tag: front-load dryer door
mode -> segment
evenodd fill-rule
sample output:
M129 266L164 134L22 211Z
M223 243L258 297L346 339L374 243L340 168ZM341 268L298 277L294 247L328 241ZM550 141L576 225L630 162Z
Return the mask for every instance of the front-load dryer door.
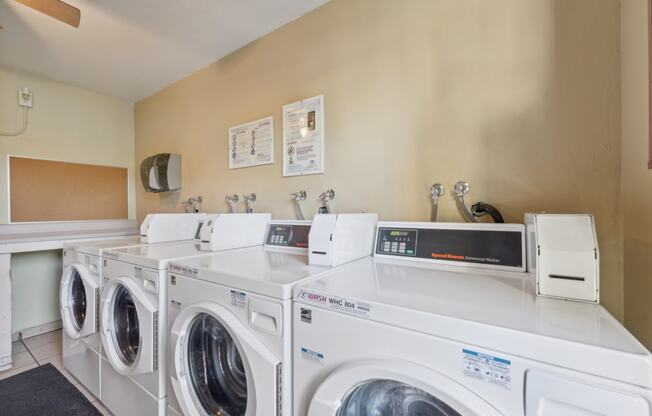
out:
M430 369L405 361L383 360L369 360L343 366L331 373L321 384L311 400L308 416L355 416L378 415L409 416L433 415L442 416L503 416L500 412L475 394L458 383L447 377Z
M200 303L184 308L178 315L172 327L170 337L171 380L179 403L185 416L226 415L235 416L280 415L282 410L279 405L281 364L273 355L234 314L222 306L214 303Z
M81 338L98 332L99 285L96 278L92 275L85 265L79 264L72 264L65 267L61 280L60 287L60 309L64 329L69 337L75 339Z
M157 307L141 287L132 279L128 277L119 277L108 281L102 290L101 302L102 306L101 335L104 350L111 364L116 371L124 375L136 375L149 373L157 370L158 322L158 312Z

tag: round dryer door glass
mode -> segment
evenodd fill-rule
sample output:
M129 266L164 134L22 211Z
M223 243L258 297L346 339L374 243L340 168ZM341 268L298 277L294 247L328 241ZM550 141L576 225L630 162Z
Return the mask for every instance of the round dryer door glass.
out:
M217 319L206 313L196 315L190 325L187 340L188 367L192 388L199 405L210 415L219 415L240 416L245 414L247 405L247 381L244 364L240 353L233 339L227 330Z
M84 324L86 316L87 299L83 280L78 270L73 267L72 270L72 275L70 278L70 306L71 316L73 323L76 327L76 330L80 330Z
M138 354L140 342L140 335L138 315L134 301L129 291L125 286L119 285L115 292L113 304L114 334L115 345L119 355L124 364L129 365L134 363Z
M347 395L336 415L339 416L462 416L444 402L424 391L415 387L394 380L371 380L358 386Z

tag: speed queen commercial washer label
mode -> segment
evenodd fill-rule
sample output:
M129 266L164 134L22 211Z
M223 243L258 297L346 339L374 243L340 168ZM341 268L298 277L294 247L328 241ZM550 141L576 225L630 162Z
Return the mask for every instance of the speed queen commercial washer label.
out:
M511 361L490 355L481 353L467 349L463 349L463 373L467 376L475 378L485 382L503 387L507 389L511 389Z

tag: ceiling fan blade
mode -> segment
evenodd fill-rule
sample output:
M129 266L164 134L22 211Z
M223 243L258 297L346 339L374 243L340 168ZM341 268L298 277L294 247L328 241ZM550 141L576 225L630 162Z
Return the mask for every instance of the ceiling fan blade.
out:
M80 22L81 14L79 9L60 0L15 0L18 2L38 11L72 26L78 29Z

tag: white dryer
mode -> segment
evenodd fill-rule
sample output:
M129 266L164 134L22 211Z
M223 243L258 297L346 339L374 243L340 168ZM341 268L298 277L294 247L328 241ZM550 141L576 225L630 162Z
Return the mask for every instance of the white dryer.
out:
M101 334L103 356L101 366L102 403L116 416L164 415L166 411L167 379L166 357L167 347L167 294L166 281L168 262L205 254L199 241L159 244L111 250L104 253L103 283L101 299ZM252 245L263 245L265 232L270 220L270 214L225 214L208 217L203 227L215 228L211 237L216 240L214 246L218 250L227 250ZM243 224L241 234L234 236L219 231L223 225L225 230L233 231L233 223Z
M650 416L652 403L652 355L600 305L537 297L531 280L524 272L523 229L521 225L410 223L379 223L374 257L353 263L294 289L294 414L303 416L422 415L471 416Z
M311 227L304 222L274 222L270 225L265 246L231 251L171 263L168 286L170 333L170 377L175 394L170 393L168 402L171 414L182 413L187 416L206 415L259 416L292 414L291 405L292 390L291 321L292 287L298 283L317 276L337 266L371 255L377 218L376 214L329 214L316 216Z
M97 241L93 240L74 242L64 244L63 257L63 273L60 285L60 308L63 327L63 359L64 367L93 395L100 398L100 369L101 339L99 329L99 304L101 281L101 255L103 250L107 249L142 244L138 235L129 238L115 239Z

